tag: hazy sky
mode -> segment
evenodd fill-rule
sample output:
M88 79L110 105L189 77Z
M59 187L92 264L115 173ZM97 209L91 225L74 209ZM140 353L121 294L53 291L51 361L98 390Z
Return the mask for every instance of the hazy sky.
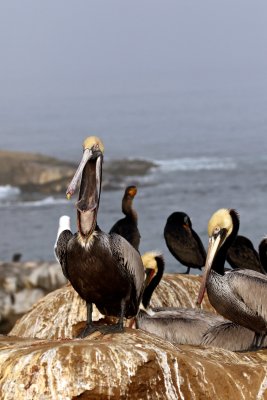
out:
M72 0L2 0L0 4L0 49L1 53L0 72L1 97L24 90L36 92L62 89L71 91L80 91L83 87L95 90L108 88L111 82L125 85L130 79L132 83L146 80L146 76L155 76L155 80L164 80L164 76L179 74L186 80L199 80L222 70L226 77L233 80L237 78L251 79L253 74L267 74L267 0L202 0L198 1L186 0L142 0L138 1L116 0Z

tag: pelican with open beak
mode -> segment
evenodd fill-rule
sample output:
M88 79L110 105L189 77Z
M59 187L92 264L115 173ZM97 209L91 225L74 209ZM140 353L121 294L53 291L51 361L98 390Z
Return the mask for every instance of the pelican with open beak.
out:
M55 251L62 267L63 272L79 295L87 302L87 321L86 326L79 336L84 337L97 330L103 333L114 332L123 332L123 318L133 318L137 313L143 292L145 273L140 254L122 237L116 234L107 234L100 229L97 223L97 216L101 191L102 169L104 146L99 138L93 136L86 138L83 144L83 157L67 190L67 198L71 198L79 184L80 188L78 200L76 204L77 212L77 224L78 232L73 235L69 228L61 232L58 238ZM118 317L118 324L97 326L92 322L92 307L93 303L103 315Z

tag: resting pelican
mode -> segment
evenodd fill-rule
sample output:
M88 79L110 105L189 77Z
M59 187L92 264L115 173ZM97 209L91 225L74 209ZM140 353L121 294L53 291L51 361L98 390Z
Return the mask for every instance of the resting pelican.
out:
M140 239L140 235L138 227L138 222L137 213L132 207L132 203L135 196L137 192L137 186L128 186L125 191L122 201L122 211L125 215L125 217L119 220L114 224L109 233L116 233L120 235L126 239L136 250L139 250Z
M164 230L164 237L168 248L171 253L179 262L187 267L186 275L188 274L191 268L196 268L201 270L205 263L206 256L206 252L203 245L201 240L197 234L192 228L192 224L190 218L186 213L182 212L173 212L168 218Z
M149 252L142 255L142 260L147 274L146 285L143 296L142 305L136 319L136 324L138 328L158 336L175 344L187 344L198 345L202 344L203 336L207 330L215 325L226 321L221 316L199 309L192 309L173 307L164 307L150 308L150 300L153 293L159 283L164 271L164 257L158 252Z
M145 275L142 261L138 252L123 238L116 234L107 234L102 231L97 224L97 215L99 204L101 188L102 167L104 146L99 138L92 136L84 140L83 147L83 155L79 166L67 190L67 197L70 199L81 179L78 202L76 203L78 232L73 235L69 229L61 231L58 238L55 251L65 275L79 295L86 301L87 309L87 325L79 337L84 337L97 330L103 333L123 331L123 317L130 318L136 315L142 296ZM113 325L97 327L92 320L92 304L96 305L100 312L105 315L119 317L118 323Z
M224 273L224 267L227 251L237 235L239 227L239 217L237 212L232 209L221 209L214 213L209 221L208 226L209 243L206 263L197 301L197 304L201 304L206 287L210 302L219 314L231 321L255 332L253 346L256 348L261 348L267 333L267 276L255 271L249 270L235 270Z
M244 236L238 235L237 236L233 243L228 250L226 259L227 261L233 269L241 268L242 269L249 269L257 271L262 273L266 273L265 272L261 263L258 252L255 249L251 240Z
M210 312L198 309L190 309L174 307L164 307L150 308L149 306L151 297L161 278L164 268L164 260L162 254L155 252L148 252L141 256L146 270L146 288L144 291L141 308L136 318L136 324L138 328L158 336L175 344L185 344L198 345L212 347L217 347L236 352L253 350L254 332L244 327L234 323ZM263 347L267 347L267 336L263 343Z

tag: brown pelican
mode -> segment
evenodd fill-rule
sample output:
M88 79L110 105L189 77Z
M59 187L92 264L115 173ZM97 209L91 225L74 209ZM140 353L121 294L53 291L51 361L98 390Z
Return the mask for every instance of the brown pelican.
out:
M152 251L143 254L141 258L145 269L146 277L145 284L145 288L142 297L142 303L145 308L149 306L152 295L154 291L160 282L163 275L165 266L165 262L163 256L160 252Z
M256 349L262 347L267 331L267 276L255 271L249 270L235 270L224 273L224 265L228 249L234 240L238 232L239 226L239 217L236 211L232 209L221 209L214 213L209 221L208 226L209 243L206 263L197 301L200 306L206 288L210 302L219 314L231 321L255 332L253 345Z
M142 295L145 275L142 261L138 252L123 238L116 234L107 234L102 231L97 224L97 217L101 188L102 165L104 148L101 140L93 136L84 140L83 147L83 155L79 166L67 190L67 197L70 199L81 179L78 202L76 203L78 232L73 235L69 229L65 230L59 235L55 251L63 270L64 274L81 297L86 301L87 309L87 325L79 337L84 337L97 330L103 333L123 331L123 317L130 318L136 315ZM92 323L92 304L96 305L100 312L105 315L119 317L118 324L98 327Z
M142 255L142 259L146 272L147 277L146 282L146 288L143 295L142 305L136 319L136 326L140 329L156 335L175 344L184 344L201 345L203 336L208 329L216 325L225 321L222 317L206 311L198 309L190 309L174 307L164 307L150 308L150 299L163 274L164 268L164 260L162 254L155 252L149 252Z
M168 248L171 253L179 262L187 267L186 275L188 274L191 268L196 268L201 270L205 263L206 256L206 252L203 245L201 240L197 234L192 228L192 224L190 218L186 213L182 212L173 212L168 218L164 230L164 237Z
M266 273L265 272L260 261L259 254L255 249L251 241L245 236L237 235L232 245L228 248L226 260L234 270L238 268L245 269L249 269L257 271L262 273Z
M128 186L125 191L122 201L122 211L125 215L125 217L119 220L114 224L109 233L116 233L120 235L126 239L136 250L139 250L140 239L140 235L137 224L138 222L137 213L132 207L132 203L135 196L137 192L137 186Z
M158 336L175 344L184 344L199 345L211 347L217 347L232 351L248 351L253 349L254 336L254 332L242 326L236 324L210 312L198 309L191 309L172 307L162 307L150 308L149 306L151 297L161 278L164 270L164 260L162 254L155 252L148 252L142 255L142 260L146 270L146 289L144 290L141 308L136 318L136 324L138 328ZM263 343L263 347L267 347L267 336Z

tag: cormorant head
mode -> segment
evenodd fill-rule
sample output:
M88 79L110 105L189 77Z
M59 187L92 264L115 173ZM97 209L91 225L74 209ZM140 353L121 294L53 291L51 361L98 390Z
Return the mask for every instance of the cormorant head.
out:
M174 229L177 228L177 229L180 227L188 229L191 229L192 227L192 223L189 216L186 213L182 212L174 212L167 218L166 227L169 226L173 227Z
M129 198L133 199L137 193L137 187L133 185L126 187L124 196L127 197L131 197Z

